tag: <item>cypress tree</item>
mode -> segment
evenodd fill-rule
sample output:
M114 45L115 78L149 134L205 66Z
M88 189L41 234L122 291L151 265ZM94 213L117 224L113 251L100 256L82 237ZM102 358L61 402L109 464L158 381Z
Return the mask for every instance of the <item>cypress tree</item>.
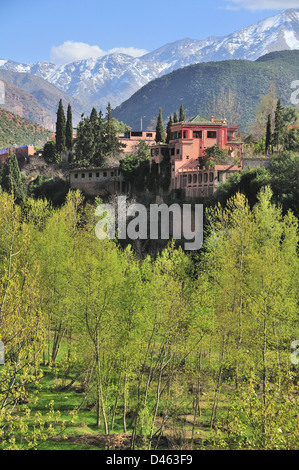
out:
M181 122L185 121L185 116L184 112L183 105L182 103L180 107L179 122Z
M95 119L96 112L92 112L91 116L91 120L93 124L94 135L95 145L95 150L93 159L92 163L95 165L100 166L103 164L107 153L106 134L106 124L103 115L102 111L100 110L96 120Z
M66 139L65 141L66 147L68 151L72 151L73 149L73 130L72 115L72 111L71 106L72 105L68 104L67 112L66 131Z
M273 144L276 145L278 151L279 148L280 143L281 144L283 140L284 126L283 115L282 110L281 101L282 100L278 99L275 114L275 126L273 136Z
M122 147L118 139L116 130L113 122L112 113L110 102L109 102L107 107L106 124L106 149L107 153L114 155L118 153Z
M80 121L77 127L77 133L76 148L75 146L76 152L76 158L77 164L84 166L89 166L94 156L95 148L94 136L91 122L89 116Z
M173 122L176 123L178 122L178 117L176 112L174 112L173 118Z
M9 193L13 194L17 201L21 201L23 198L23 187L21 175L17 159L14 153L10 149L9 156L7 160L3 166L1 174L1 187Z
M156 142L165 142L165 133L163 123L162 112L160 107L159 109L159 113L157 121L156 132L156 139L155 137Z
M271 150L272 140L272 131L271 118L271 114L269 114L268 117L266 133L265 150L266 154Z
M167 131L166 129L167 134L166 139L166 143L170 143L169 142L171 138L171 127L173 123L172 118L172 116L169 116L169 120L167 124Z
M60 99L58 108L57 112L56 131L56 148L58 153L60 154L65 151L66 145L66 122L65 115L62 103L62 99Z
M95 127L96 128L97 123L98 119L98 115L96 110L93 106L90 116L90 120L91 122Z

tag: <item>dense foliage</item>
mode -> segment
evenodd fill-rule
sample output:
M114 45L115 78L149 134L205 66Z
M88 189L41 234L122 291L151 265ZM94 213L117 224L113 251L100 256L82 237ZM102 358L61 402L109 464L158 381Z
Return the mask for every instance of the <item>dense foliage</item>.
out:
M54 210L46 200L29 198L19 207L8 193L0 193L0 340L5 343L6 361L0 368L0 439L2 448L34 448L60 430L54 402L46 415L33 412L35 400L45 392L48 398L59 389L48 382L43 393L43 375L54 369L64 397L74 385L80 392L82 400L79 408L91 416L96 430L107 435L118 429L127 434L131 448L153 448L171 441L174 445L230 449L298 449L299 430L297 416L299 411L298 371L290 359L290 344L298 335L298 221L291 212L285 214L271 202L272 192L268 186L259 191L256 204L251 209L244 195L238 193L228 201L225 207L218 206L207 211L207 228L203 250L199 257L191 257L171 244L155 258L138 259L131 247L122 250L114 240L99 240L95 234L95 205L85 204L80 192L70 192L63 207ZM209 428L205 442L196 440L196 434ZM74 412L74 408L65 401L62 409ZM70 414L70 431L75 425ZM83 432L78 422L76 432Z
M51 132L38 125L33 123L14 114L6 111L0 107L0 148L12 147L14 145L20 146L24 145L28 145L28 143L38 146L42 146L51 136Z
M213 204L218 201L225 205L228 199L238 192L244 193L252 207L257 201L259 191L264 187L269 185L273 192L273 197L276 203L282 207L284 213L291 209L296 216L299 217L298 203L299 197L299 153L286 152L273 156L268 168L258 168L245 171L235 174L230 177L228 181L220 185L212 199Z
M110 104L108 102L106 119L104 119L101 109L98 114L95 108L92 109L90 116L84 117L82 118L77 127L77 133L74 163L78 166L87 166L91 165L96 166L102 166L108 157L117 156L124 146L120 143L117 134L122 130L127 130L127 127L122 123L117 122L112 116Z

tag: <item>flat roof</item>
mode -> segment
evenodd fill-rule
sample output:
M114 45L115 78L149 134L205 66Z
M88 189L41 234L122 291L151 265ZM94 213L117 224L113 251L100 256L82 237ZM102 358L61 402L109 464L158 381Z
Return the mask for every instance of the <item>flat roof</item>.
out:
M88 167L84 168L80 167L78 168L68 170L71 172L93 171L97 171L110 170L119 169L119 166L115 166L113 167Z

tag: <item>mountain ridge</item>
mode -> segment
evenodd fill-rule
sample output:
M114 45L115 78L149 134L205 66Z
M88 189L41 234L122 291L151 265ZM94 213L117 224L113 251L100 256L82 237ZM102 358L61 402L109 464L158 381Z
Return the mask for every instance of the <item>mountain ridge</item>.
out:
M9 70L20 73L28 73L39 76L65 93L91 107L95 106L105 109L109 100L112 107L118 106L146 84L153 80L180 68L197 63L219 61L232 59L255 60L266 53L278 50L299 49L299 9L287 9L273 16L260 21L226 36L211 36L202 40L197 40L185 38L165 45L140 57L136 58L123 54L111 54L95 59L87 59L63 65L57 65L46 62L39 62L28 64L21 64L8 60L0 60L0 69Z
M193 64L167 74L152 81L139 90L127 100L113 110L113 116L119 120L124 121L134 129L139 129L141 117L145 128L152 127L157 118L161 106L165 124L174 111L178 112L181 104L183 104L186 118L190 119L198 113L209 118L213 115L218 118L226 118L222 115L216 116L213 106L214 101L224 94L224 98L231 92L235 98L234 107L238 115L235 121L243 131L248 131L248 124L254 120L259 100L269 93L270 86L275 82L277 97L281 98L283 106L291 104L292 82L298 79L299 50L272 52L255 61L243 60L231 60Z

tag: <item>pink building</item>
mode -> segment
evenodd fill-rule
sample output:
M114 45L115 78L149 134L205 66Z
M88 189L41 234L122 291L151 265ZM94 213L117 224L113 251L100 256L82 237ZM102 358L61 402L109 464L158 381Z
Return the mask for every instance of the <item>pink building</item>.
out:
M128 131L122 136L118 136L120 143L124 144L126 146L125 147L122 151L125 153L133 153L135 149L136 145L138 145L141 141L145 141L147 145L151 146L151 145L155 143L156 131Z
M168 144L156 144L151 147L151 166L154 161L158 166L158 172L161 172L162 162L167 157L169 164L169 170L171 174L170 190L184 190L186 197L207 197L215 192L217 184L226 180L229 174L241 170L242 166L243 143L235 137L239 126L228 126L226 120L216 120L212 117L209 121L199 115L187 122L182 122L174 123L171 128L171 136ZM227 164L215 164L213 168L209 169L204 168L201 161L205 155L205 149L217 145L221 149L227 150L228 160Z
M15 153L16 153L17 158L20 157L26 157L34 155L35 151L34 145L25 145L16 149Z

